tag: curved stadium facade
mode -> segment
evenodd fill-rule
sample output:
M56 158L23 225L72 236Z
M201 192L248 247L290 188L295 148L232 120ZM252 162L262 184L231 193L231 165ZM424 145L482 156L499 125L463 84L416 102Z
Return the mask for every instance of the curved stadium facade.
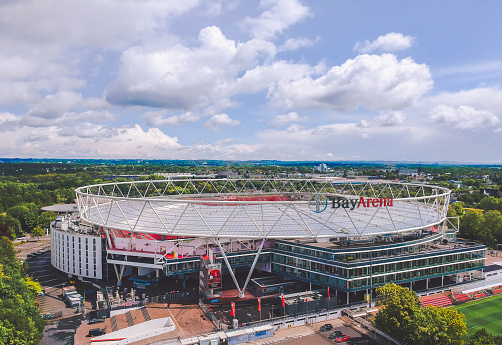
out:
M231 180L173 179L169 180L112 183L80 187L76 192L79 212L61 217L52 225L52 264L60 270L86 280L116 280L118 285L131 276L157 278L173 276L186 281L200 278L202 292L209 298L219 295L210 272L220 269L224 279L232 279L242 297L254 270L265 271L289 281L305 282L323 288L329 287L344 304L362 300L369 291L390 282L407 286L414 290L422 290L457 284L476 275L484 266L485 246L455 240L455 231L448 228L447 211L451 191L437 186L375 181L295 179ZM247 277L239 284L239 272Z

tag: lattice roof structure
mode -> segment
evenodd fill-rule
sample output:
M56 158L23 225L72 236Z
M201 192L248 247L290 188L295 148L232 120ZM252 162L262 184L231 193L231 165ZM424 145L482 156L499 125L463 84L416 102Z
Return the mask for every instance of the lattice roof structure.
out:
M119 182L85 186L75 190L81 219L97 225L134 232L186 237L261 239L332 238L371 236L408 232L440 225L445 223L451 190L431 185L401 183L386 181L365 181L332 179L171 179L167 180ZM349 208L333 208L333 199L341 203L345 201ZM360 204L362 197L365 205L368 199L379 199L368 208Z

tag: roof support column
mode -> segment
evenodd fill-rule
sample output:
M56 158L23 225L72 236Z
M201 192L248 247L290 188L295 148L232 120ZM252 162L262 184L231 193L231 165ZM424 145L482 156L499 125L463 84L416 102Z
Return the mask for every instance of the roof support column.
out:
M220 249L220 253L222 254L223 258L231 276L237 289L239 293L239 297L243 294L240 289L239 285L232 269L224 250L220 243L219 239L215 239L215 240L217 244Z
M242 291L239 292L239 298L244 298L244 293L247 286L251 277L257 262L261 253L265 240L263 238L260 246L254 259L253 263L251 267L244 285Z

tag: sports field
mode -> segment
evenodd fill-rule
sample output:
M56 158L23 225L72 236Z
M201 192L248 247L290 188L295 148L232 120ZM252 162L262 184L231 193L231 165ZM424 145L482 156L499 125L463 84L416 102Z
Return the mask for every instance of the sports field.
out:
M464 314L466 318L467 330L469 336L475 333L477 329L483 327L496 334L502 334L502 295L492 297L471 302L469 302L452 308Z

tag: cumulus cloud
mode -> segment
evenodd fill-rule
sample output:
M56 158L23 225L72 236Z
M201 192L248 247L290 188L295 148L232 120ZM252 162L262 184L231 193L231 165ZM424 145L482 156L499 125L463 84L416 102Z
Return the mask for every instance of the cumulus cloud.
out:
M213 116L203 125L210 129L214 131L219 131L221 126L236 126L240 124L240 121L232 119L226 114L218 114Z
M229 98L234 92L232 84L240 71L254 66L263 58L272 57L275 53L275 46L271 43L257 40L253 40L237 44L232 40L227 39L218 27L213 26L202 29L198 37L201 46L190 48L177 45L164 50L156 51L149 51L140 47L132 48L124 52L117 79L109 85L106 91L106 99L110 102L123 105L127 104L180 109L190 111L198 107L214 107L213 111L217 112L221 108L233 106Z
M259 65L246 71L244 75L236 81L234 91L240 93L255 93L265 89L274 90L277 82L289 82L307 77L313 75L318 75L325 71L325 65L321 63L315 66L311 66L307 64L296 64L283 61L277 61L271 64Z
M433 108L428 118L429 122L439 124L445 124L452 125L456 128L461 129L475 129L483 127L494 126L500 123L500 119L491 111L485 110L481 110L468 106L451 107L453 106L440 105Z
M388 52L393 52L403 50L408 48L412 46L414 42L415 38L409 35L405 36L401 33L392 32L385 35L379 37L375 40L371 42L367 40L362 42L358 41L354 47L353 50L363 54L370 53L375 51Z
M380 110L389 109L398 110L411 105L432 88L433 82L429 68L424 64L417 64L410 58L399 60L393 54L385 54L381 55L360 55L354 59L350 59L340 66L334 66L326 73L317 79L307 76L288 82L279 81L275 87L268 92L272 105L282 108L323 109L329 109L341 111L362 107L372 110Z
M259 17L247 17L243 20L241 25L243 29L249 32L252 37L263 39L270 39L281 33L290 26L301 21L312 14L309 8L301 4L300 0L261 0L260 2L259 9L265 9L260 15Z
M304 122L308 121L308 116L302 116L304 117L299 116L296 112L291 112L285 115L280 115L276 116L273 120L269 122L269 126L273 128L281 127L286 125L292 122Z
M168 155L175 156L171 153L181 148L177 141L177 138L168 136L156 128L151 128L145 132L139 125L131 126L123 126L114 128L99 125L85 124L82 131L72 131L68 128L64 129L54 126L39 128L22 127L1 133L6 140L5 145L0 145L0 155L4 157L72 157L103 158L143 158L160 157Z
M381 126L396 126L401 124L405 121L406 117L403 112L399 111L389 111L391 112L387 112L380 115L375 118L375 123L376 123Z
M33 0L0 2L0 25L2 29L0 35L0 64L2 68L0 72L0 104L34 103L38 101L41 94L65 90L73 90L86 86L85 73L79 68L93 50L121 51L133 43L138 44L146 41L160 32L166 32L166 20L182 14L198 5L199 0L189 0L180 2L148 0L140 2L128 0L112 0L104 2L93 0L86 1L70 0L66 1L52 0L41 2Z

